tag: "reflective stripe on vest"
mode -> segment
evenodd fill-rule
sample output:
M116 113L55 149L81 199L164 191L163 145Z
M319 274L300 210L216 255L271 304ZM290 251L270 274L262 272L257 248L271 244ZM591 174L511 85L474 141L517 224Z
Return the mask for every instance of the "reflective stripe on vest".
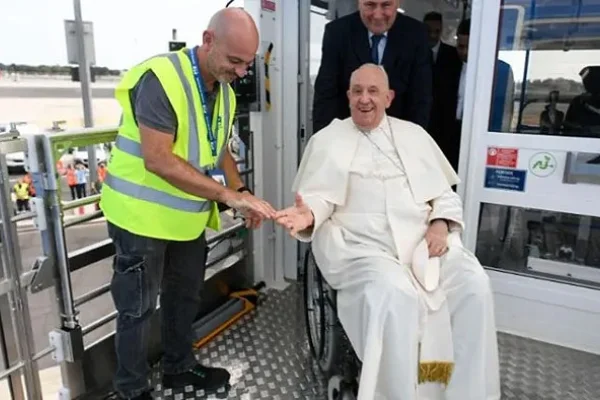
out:
M114 176L107 172L106 177L104 182L114 190L128 196L154 203L170 208L182 211L191 212L201 212L210 211L213 201L184 199L155 189L138 185Z
M115 142L115 147L121 151L135 157L143 158L141 144L129 138L117 134ZM203 173L206 173L206 169L193 165L197 170Z
M188 146L188 162L201 173L206 173L206 171L201 165L198 132L197 114L194 105L192 90L188 80L185 77L179 57L174 53L167 55L167 58L172 62L181 82L188 101L188 113L190 132L196 133L190 135ZM123 136L119 135L116 138L115 146L120 150L135 157L142 158L141 144ZM229 89L226 84L221 84L221 93L223 94L224 112L224 131L226 136L229 134L230 109L229 96ZM224 152L227 148L227 137L225 140L218 157L217 165L220 165L224 156Z

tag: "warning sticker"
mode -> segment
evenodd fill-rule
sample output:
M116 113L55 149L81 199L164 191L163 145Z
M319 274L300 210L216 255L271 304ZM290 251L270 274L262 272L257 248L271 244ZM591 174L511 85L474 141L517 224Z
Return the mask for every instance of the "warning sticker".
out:
M486 164L489 166L494 166L508 168L516 168L518 161L518 148L508 148L488 147L487 156L487 160Z
M265 0L261 0L261 6L262 10L264 10L274 12L276 11L276 5L275 1Z

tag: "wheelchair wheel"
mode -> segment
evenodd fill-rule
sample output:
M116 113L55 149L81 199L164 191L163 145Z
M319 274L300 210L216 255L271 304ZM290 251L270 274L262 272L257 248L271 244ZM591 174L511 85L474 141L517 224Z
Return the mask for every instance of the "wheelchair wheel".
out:
M328 400L356 400L357 396L356 390L339 375L335 375L330 378L328 384Z
M316 266L311 250L310 245L306 252L304 262L304 280L303 284L305 313L305 321L309 345L312 355L316 360L320 359L324 349L325 321L325 296L323 288L323 281L320 272Z
M321 370L328 378L335 374L341 373L341 365L346 352L347 344L343 339L344 332L337 318L334 292L323 279L309 247L306 252L304 262L304 298L306 326L310 349Z

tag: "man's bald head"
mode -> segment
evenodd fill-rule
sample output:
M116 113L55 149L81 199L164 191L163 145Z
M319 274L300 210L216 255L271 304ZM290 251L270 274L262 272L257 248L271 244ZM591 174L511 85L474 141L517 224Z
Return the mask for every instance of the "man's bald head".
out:
M389 90L389 79L387 74L385 70L382 66L371 63L366 63L368 64L364 64L358 68L351 74L350 81L350 86L352 86L353 81L361 80L365 80L373 79L377 81L382 85L382 89Z
M360 128L366 130L371 130L377 127L384 117L386 109L389 107L394 96L393 92L389 87L389 82L387 74L383 68L374 64L364 64L353 72L350 79L350 87L348 91L348 95L353 122Z
M237 78L242 77L246 74L248 68L253 62L258 49L259 39L258 29L251 15L241 8L225 8L214 14L203 34L203 40L202 51L206 53L208 68L211 74L218 80L222 82L231 82Z
M215 36L217 40L234 35L237 39L237 34L242 34L245 36L252 36L255 41L258 41L258 30L251 15L242 8L225 8L215 13L209 22L207 30L214 32Z

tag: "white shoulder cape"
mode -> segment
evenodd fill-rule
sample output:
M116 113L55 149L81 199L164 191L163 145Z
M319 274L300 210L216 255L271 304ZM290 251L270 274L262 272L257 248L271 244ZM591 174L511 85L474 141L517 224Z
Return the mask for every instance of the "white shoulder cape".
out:
M350 117L344 120L335 119L327 126L311 137L303 154L299 168L292 187L293 192L315 195L335 205L341 206L345 205L351 163L356 152L361 132L356 129ZM388 116L391 125L393 142L404 166L414 200L419 203L426 202L434 199L460 181L455 171L431 136L420 125Z

